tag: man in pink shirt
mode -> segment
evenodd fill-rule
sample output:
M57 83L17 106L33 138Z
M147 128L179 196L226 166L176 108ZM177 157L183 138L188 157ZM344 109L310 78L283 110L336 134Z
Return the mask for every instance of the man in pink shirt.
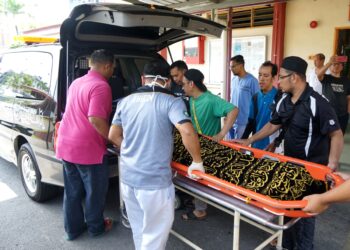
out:
M66 109L62 119L58 133L56 156L63 160L64 176L64 183L65 187L63 207L64 211L64 224L67 240L73 240L87 229L91 236L97 236L111 229L113 221L108 218L104 219L103 213L108 185L109 169L105 155L106 149L106 141L108 137L109 127L109 121L112 105L111 89L107 81L112 75L114 70L114 57L112 53L105 50L97 50L92 53L90 60L90 64L91 68L87 74L73 81L68 91ZM85 197L85 214L83 209L82 202Z

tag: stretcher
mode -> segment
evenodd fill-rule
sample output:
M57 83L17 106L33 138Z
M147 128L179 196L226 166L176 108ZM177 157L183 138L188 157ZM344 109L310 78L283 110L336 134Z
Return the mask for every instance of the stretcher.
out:
M202 173L198 171L193 171L200 179L192 179L188 177L187 172L188 167L173 160L171 164L174 174L174 182L176 189L191 195L233 216L233 238L232 249L238 250L240 243L240 225L242 220L270 234L265 240L258 245L255 249L262 249L267 246L272 240L277 239L277 247L282 247L282 242L283 230L288 229L301 218L313 216L302 211L307 204L306 200L278 200L252 191L218 178L209 174ZM252 148L233 143L223 141L219 143L245 154L261 159L267 159L279 162L286 162L295 164L301 167L305 167L314 179L328 182L331 188L339 185L344 181L338 176L333 174L329 168L322 165L309 162ZM178 233L173 230L170 232L176 237L194 249L202 249L189 239ZM293 218L287 222L284 222L284 216ZM205 138L211 139L209 136Z
M182 175L175 174L173 180L176 189L186 193L205 202L210 205L228 214L233 216L233 223L232 250L238 250L240 247L240 241L241 221L249 224L269 234L266 239L253 249L259 250L269 245L272 240L277 239L277 247L282 247L282 241L283 231L294 225L300 218L293 218L287 222L284 222L284 215L276 215L259 207L253 206L241 200L226 194L209 186L203 185L200 182L194 181ZM173 227L171 234L194 249L203 249L197 245L190 239L179 233L180 229L178 227L176 232ZM189 222L181 222L185 224Z
M310 217L311 215L301 210L307 205L307 200L277 200L265 195L260 194L216 177L208 174L202 173L198 171L193 171L194 174L202 179L196 180L191 180L206 186L242 201L250 205L261 208L273 214L297 218L304 217ZM250 155L260 159L267 159L279 162L286 162L298 165L298 166L305 167L312 177L317 180L321 180L327 182L331 188L338 186L343 182L342 178L337 175L333 174L331 170L327 167L322 165L301 160L265 151L244 146L238 144L225 141L221 141L219 144L233 149L248 155ZM171 165L176 174L188 177L187 172L187 166L181 164L173 161ZM204 137L209 139L211 137Z

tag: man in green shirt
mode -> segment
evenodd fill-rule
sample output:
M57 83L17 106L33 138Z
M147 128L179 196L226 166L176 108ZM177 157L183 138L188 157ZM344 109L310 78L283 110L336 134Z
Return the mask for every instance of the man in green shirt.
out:
M236 119L238 114L238 108L231 103L226 101L218 96L213 94L207 90L206 86L203 84L204 76L198 69L190 69L184 73L183 84L183 89L186 95L190 97L190 108L192 123L196 131L200 134L210 136L217 142L221 141L229 131ZM206 212L207 204L197 199L194 199L195 210L187 213L182 216L183 220L194 219L204 219L206 216ZM225 117L223 126L221 129L221 118Z
M183 82L183 89L186 95L190 97L190 107L192 122L197 132L204 135L212 136L215 141L219 141L222 140L234 123L238 114L238 108L216 95L207 90L206 86L203 84L204 76L198 69L191 69L185 72ZM221 117L225 117L224 125L221 129Z

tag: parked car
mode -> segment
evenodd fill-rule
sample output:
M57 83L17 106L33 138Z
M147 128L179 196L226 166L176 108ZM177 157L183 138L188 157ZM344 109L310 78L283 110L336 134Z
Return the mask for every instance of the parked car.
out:
M141 84L141 73L145 64L154 59L164 60L157 52L170 45L184 39L200 35L209 35L219 37L224 27L216 23L197 16L166 8L152 5L85 4L75 7L68 18L61 25L59 43L33 44L5 51L0 56L0 156L14 163L19 167L23 185L29 197L38 202L45 201L54 195L58 185L63 187L63 178L61 161L55 157L54 142L55 124L60 121L65 110L67 90L74 79L83 75L88 71L88 56L96 49L104 48L113 51L117 65L114 76L110 80L114 101L127 95L137 89ZM109 163L111 167L111 176L116 176L118 157L109 150Z

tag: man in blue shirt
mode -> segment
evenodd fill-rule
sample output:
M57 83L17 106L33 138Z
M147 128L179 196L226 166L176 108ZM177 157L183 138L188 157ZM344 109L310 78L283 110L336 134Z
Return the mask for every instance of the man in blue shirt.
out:
M229 133L229 137L232 139L240 139L243 134L248 121L250 101L251 101L253 95L259 91L259 85L257 80L254 76L247 72L244 67L245 62L242 55L238 55L231 58L230 62L230 66L231 70L234 75L231 82L231 102L239 109L239 113L235 123Z
M271 105L273 104L274 100L277 90L273 85L276 80L277 70L277 66L269 61L265 61L261 66L259 70L259 79L260 91L253 95L253 98L251 99L249 116L247 125L244 133L241 139L245 139L249 137L250 133L254 134L260 130L264 125L270 121L271 117ZM275 136L271 135L253 143L252 147L260 149L264 149L274 140Z
M143 80L144 86L140 88L134 93L121 100L118 105L109 134L109 140L120 149L120 171L121 193L126 206L128 217L132 231L136 250L144 250L165 249L166 242L174 219L174 204L175 190L172 181L172 174L170 165L173 151L173 134L174 126L179 130L184 145L194 160L188 169L188 174L192 177L191 170L198 170L204 172L203 163L201 157L198 136L194 129L184 103L181 98L175 98L167 88L168 86L169 66L159 61L153 61L145 65L143 73Z

